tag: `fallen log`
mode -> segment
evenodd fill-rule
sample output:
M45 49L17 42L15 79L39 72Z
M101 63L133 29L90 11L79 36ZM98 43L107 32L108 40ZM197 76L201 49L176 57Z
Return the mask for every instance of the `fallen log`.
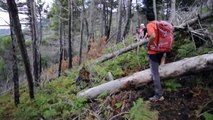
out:
M146 39L143 40L138 42L130 45L124 48L109 54L104 55L98 58L93 62L96 63L100 63L108 60L113 58L114 57L127 52L131 50L135 49L139 46L140 46L144 45L148 43L148 40L144 40Z
M197 72L205 71L209 70L213 70L213 53L209 54L205 54L203 55L190 58L186 58L182 60L175 62L163 65L159 67L159 71L161 79L172 78L180 76ZM138 84L150 82L151 80L150 69L147 69L142 71L134 73L133 75L125 77L112 81L105 83L100 85L78 93L78 96L83 96L91 98L95 98L96 97L103 92L112 92L120 89L124 85L128 82L130 82L132 81Z
M199 17L199 16L188 21L186 21L186 22L181 24L177 26L174 26L175 29L183 29L187 27L187 25L191 25L195 23L199 20L203 20L207 19L211 17L213 17L213 13L211 12L209 13L208 13Z

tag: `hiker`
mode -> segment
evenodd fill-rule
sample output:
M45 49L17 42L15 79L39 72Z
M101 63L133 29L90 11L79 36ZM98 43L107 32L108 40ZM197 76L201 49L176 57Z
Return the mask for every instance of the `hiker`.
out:
M137 32L136 37L138 41L143 39L144 37L144 31L145 25L144 24L140 24L139 28L138 26L137 28Z
M148 39L149 40L148 45L147 53L149 65L150 66L151 74L154 84L154 88L155 94L154 96L149 98L150 101L160 101L164 100L162 87L161 86L159 72L159 66L161 62L162 57L163 59L162 64L164 64L165 60L165 58L164 58L166 54L161 52L162 53L160 53L156 51L150 50L150 46L154 45L155 41L157 41L159 36L156 24L157 21L155 19L154 13L148 13L146 17L147 17L148 23L147 25Z

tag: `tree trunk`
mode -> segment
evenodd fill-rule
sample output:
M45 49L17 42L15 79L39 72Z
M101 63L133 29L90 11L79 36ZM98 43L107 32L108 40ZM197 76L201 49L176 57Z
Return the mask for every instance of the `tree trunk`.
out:
M118 43L122 42L121 36L121 32L122 18L121 14L122 10L122 5L123 1L122 3L123 0L119 0L118 13L118 19L117 30L117 34L116 43Z
M89 39L94 39L94 19L95 15L94 17L95 2L94 0L91 0L90 10L90 14L89 19L90 17L89 21L90 19L89 24Z
M59 17L59 35L60 45L60 49L59 53L60 53L59 61L59 65L58 68L59 66L58 71L58 77L61 76L61 69L63 54L63 44L62 43L63 39L62 41L63 31L63 22ZM62 14L62 8L60 8L60 17Z
M131 11L132 4L132 0L128 0L127 11L127 13L126 22L123 34L123 37L124 39L129 32L130 28Z
M89 26L88 28L89 24L88 26L87 16L85 15L83 16L84 18L86 28L87 40L89 39ZM82 2L83 9L82 7L84 13L85 13L85 9L84 0Z
M72 26L73 20L73 13L72 0L70 0L68 1L69 11L69 21L68 25L69 23L68 37L68 44L69 48L68 46L69 50L69 53L68 51L69 57L69 69L73 68L72 67L72 56L73 58L72 53L72 30L73 24Z
M161 79L173 78L176 77L193 73L198 72L206 71L209 70L213 70L213 54L206 54L204 55L198 56L190 58L188 58L175 62L163 65L159 67L159 71ZM152 82L150 69L148 69L146 70L134 73L133 75L122 78L112 81L108 82L103 84L78 93L78 96L83 96L91 98L95 98L96 97L103 92L112 92L120 89L130 82L134 83L134 85L150 82L151 80Z
M153 10L155 17L156 21L157 19L157 15L156 4L156 0L153 0Z
M21 26L19 19L17 6L14 0L7 0L8 10L9 14L11 17L12 22L13 24L13 28L10 29L14 30L15 35L18 42L18 43L21 53L24 63L26 73L28 82L29 92L30 98L33 99L34 97L34 93L33 78L31 73L31 69L29 59L26 48L25 41L22 31Z
M213 12L213 0L211 0L212 4L212 14Z
M136 0L136 4L137 16L137 26L141 25L140 24L140 16L138 4L138 0Z
M31 35L32 39L32 43L33 59L33 66L34 78L36 86L38 86L40 82L40 67L39 69L40 65L39 66L40 61L39 58L40 56L38 51L39 51L38 47L37 30L37 26L36 28L37 24L35 14L35 1L33 0L28 0L28 2L27 0L28 4L30 23L31 33L32 33Z
M106 34L108 40L111 32L112 16L113 11L112 13L113 7L113 0L110 0L110 12L109 23L108 24Z
M100 0L101 9L100 12L101 12L100 15L101 13L100 18L100 22L101 20L100 25L100 37L104 35L105 31L104 33L105 24L104 26L105 21L104 23L105 18L104 20L105 12L105 1L104 0Z
M172 0L171 3L171 12L169 20L170 23L172 23L172 21L175 17L176 11L175 7L176 3L176 0Z
M124 48L109 54L104 55L100 57L95 60L95 63L98 63L106 61L110 59L114 58L114 57L127 52L136 48L139 46L144 45L148 43L148 40L142 40L144 41L140 41L132 45L130 45Z
M13 27L13 25L11 17L10 18L10 24L11 28L10 26L11 30L10 28L11 33L12 47L11 52L12 50L11 54L12 52L12 70L13 74L12 76L14 77L12 77L14 84L14 103L17 108L18 106L18 105L20 102L19 97L20 99L19 86L19 79L18 68L17 63L16 48L16 43L14 34L12 29Z
M81 13L81 20L80 33L81 37L80 35L81 39L80 37L80 43L79 56L79 66L81 64L82 60L82 51L83 37L83 23L84 19L83 18L84 14L84 10L82 8ZM82 3L84 3L84 0L82 0Z
M43 31L42 18L42 12L41 14L43 7L43 5L39 5L39 9L38 7L39 11L39 14L40 18L39 22L40 24L40 28L39 26L40 30L38 31L40 31L39 36L38 46L40 47L43 35L42 29ZM39 50L38 52L38 56L39 60L38 58L39 62L39 66L40 64L39 71L39 78L40 78L42 71L42 63L41 54ZM43 2L40 0L39 3Z
M41 11L42 11L40 7L39 8L39 12L40 20L39 21L40 25L39 29L40 28L39 41L40 43L42 40L43 35L42 28L43 28L42 23L42 16Z

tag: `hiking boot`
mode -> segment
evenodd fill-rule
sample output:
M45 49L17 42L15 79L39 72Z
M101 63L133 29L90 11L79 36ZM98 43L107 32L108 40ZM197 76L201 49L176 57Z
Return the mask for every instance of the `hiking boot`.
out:
M164 99L164 97L163 96L159 97L158 98L155 94L155 96L149 98L150 101L154 102L163 101Z

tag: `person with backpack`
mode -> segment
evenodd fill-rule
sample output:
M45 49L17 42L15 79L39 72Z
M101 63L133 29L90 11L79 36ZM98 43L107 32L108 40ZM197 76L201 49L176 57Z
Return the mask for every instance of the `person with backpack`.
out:
M136 37L137 39L135 40L139 40L138 41L143 39L145 35L144 33L145 25L144 24L140 24L136 29L136 33L137 33Z
M151 72L151 75L154 82L154 88L155 94L154 96L149 98L150 101L155 101L153 102L165 100L164 99L163 94L163 90L161 86L160 80L159 69L159 65L165 63L166 52L169 52L171 48L171 46L173 39L172 28L169 23L165 22L157 22L159 21L155 20L155 16L154 13L149 13L146 15L148 22L147 26L148 38L149 42L148 43L148 47L147 52L148 60Z

